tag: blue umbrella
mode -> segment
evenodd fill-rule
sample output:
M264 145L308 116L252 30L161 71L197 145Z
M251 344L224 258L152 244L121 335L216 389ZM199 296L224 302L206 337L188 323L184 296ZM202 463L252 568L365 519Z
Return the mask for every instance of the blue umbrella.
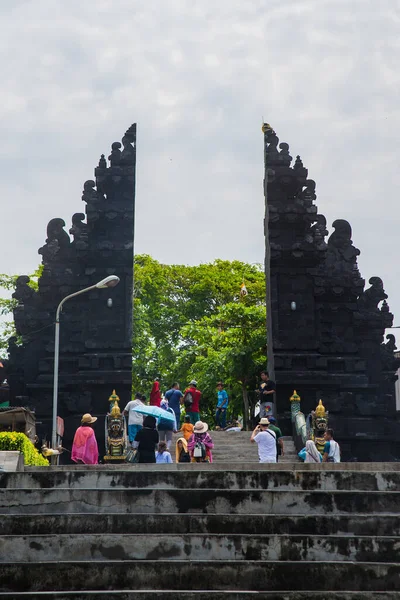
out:
M168 420L175 421L175 415L172 413L157 406L149 405L150 406L145 405L139 406L134 408L133 410L140 413L147 415L153 416L156 418L162 418Z

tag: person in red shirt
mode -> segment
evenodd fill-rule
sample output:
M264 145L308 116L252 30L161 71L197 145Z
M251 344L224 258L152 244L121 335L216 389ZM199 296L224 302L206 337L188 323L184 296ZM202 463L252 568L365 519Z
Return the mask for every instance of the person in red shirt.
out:
M160 407L161 401L161 395L160 386L158 378L156 378L153 384L152 389L150 395L150 405L154 405Z
M200 407L201 391L197 389L197 383L194 379L189 383L189 387L185 390L183 398L183 402L186 411L186 415L190 417L190 420L193 425L200 420Z

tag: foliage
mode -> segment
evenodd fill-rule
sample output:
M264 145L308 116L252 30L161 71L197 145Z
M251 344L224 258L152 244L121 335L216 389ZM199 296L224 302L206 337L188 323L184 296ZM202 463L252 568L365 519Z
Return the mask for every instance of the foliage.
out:
M216 398L215 384L218 379L224 378L231 400L231 411L243 413L242 399L247 392L255 389L256 375L265 364L266 342L265 276L259 265L252 265L237 261L216 260L212 263L195 266L175 265L163 265L147 255L135 256L133 363L134 390L149 391L151 383L156 376L160 377L162 390L167 389L174 380L180 381L184 387L191 378L196 378L203 393L202 412L211 417L214 411ZM249 293L244 297L240 295L240 287L243 280Z
M15 326L13 320L9 320L17 303L13 298L8 297L0 298L0 316L6 317L0 323L0 356L5 357L7 353L8 343L8 339L13 336L16 336ZM19 275L0 274L0 288L8 292L14 291ZM43 266L42 264L29 276L30 278L29 286L36 291L38 290L38 282L43 270Z
M49 461L40 454L33 444L25 434L16 432L0 432L0 450L5 451L19 451L23 453L25 465L34 466L49 466Z

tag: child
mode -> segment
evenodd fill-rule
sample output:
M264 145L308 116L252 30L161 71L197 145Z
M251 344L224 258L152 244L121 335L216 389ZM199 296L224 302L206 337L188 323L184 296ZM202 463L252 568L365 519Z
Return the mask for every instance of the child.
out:
M158 450L156 453L156 464L172 463L172 458L170 453L167 449L167 445L165 441L161 441L158 445Z
M186 415L184 421L184 422L179 432L182 432L184 437L187 442L193 433L194 428L193 424L191 424L190 416Z
M187 441L182 437L177 440L176 445L176 463L183 463L187 462L190 463L190 456L187 449Z

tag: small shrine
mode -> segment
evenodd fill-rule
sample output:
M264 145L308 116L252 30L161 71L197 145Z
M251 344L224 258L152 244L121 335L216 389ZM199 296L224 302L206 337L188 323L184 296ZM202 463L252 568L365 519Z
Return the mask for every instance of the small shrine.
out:
M105 447L106 453L103 461L116 463L121 462L125 462L127 450L127 433L126 422L124 416L121 412L119 405L120 400L114 389L109 399L110 405L110 412L106 414L105 425Z

